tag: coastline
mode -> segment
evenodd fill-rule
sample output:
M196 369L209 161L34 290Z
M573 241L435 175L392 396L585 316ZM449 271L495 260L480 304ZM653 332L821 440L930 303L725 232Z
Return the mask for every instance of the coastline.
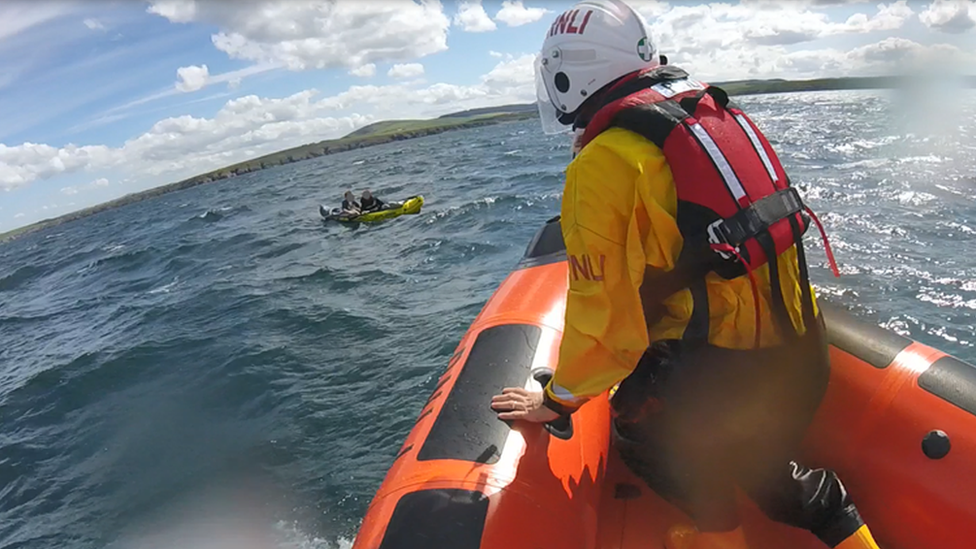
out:
M538 117L535 104L519 104L468 110L423 120L398 120L375 122L340 138L302 145L231 165L173 183L126 195L116 199L54 218L43 220L0 234L0 244L21 236L115 208L172 192L269 168L361 148L452 131L525 120ZM730 96L829 91L910 88L918 79L899 76L855 77L804 80L745 80L713 83L728 92ZM976 76L964 76L959 80L963 87L976 88Z
M116 199L79 210L54 218L43 220L0 234L0 245L31 233L123 206L166 194L200 185L233 178L240 175L327 155L398 141L428 136L450 131L518 121L536 117L535 113L516 112L464 117L445 117L429 120L384 121L362 128L358 132L378 126L380 131L359 134L355 132L340 138L308 144L274 153L228 166L176 182L125 195Z

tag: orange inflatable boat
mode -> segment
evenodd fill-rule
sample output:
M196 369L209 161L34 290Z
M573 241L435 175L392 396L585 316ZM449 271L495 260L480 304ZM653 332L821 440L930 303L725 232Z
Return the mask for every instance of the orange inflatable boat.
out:
M538 232L515 271L503 282L464 335L370 505L353 546L358 549L657 549L670 525L687 517L654 494L624 466L612 445L608 399L590 400L564 425L512 424L498 420L490 407L491 396L508 386L536 387L556 365L569 275L557 217ZM976 546L976 368L944 353L851 317L844 311L822 304L831 342L832 373L828 393L806 438L803 462L812 467L831 467L841 475L882 549L971 549ZM741 499L744 528L751 548L823 549L824 545L812 534L767 520L749 500Z

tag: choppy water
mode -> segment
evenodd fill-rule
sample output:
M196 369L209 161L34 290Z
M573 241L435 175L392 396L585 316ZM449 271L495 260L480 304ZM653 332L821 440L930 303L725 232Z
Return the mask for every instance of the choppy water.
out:
M213 547L218 539L240 548L265 537L281 547L347 547L371 498L457 342L487 298L513 266L536 229L558 211L564 166L569 154L565 137L545 138L533 121L450 133L330 156L179 192L41 232L0 247L0 548ZM814 281L827 299L852 304L861 316L971 361L976 360L976 122L976 97L968 94L962 112L951 116L939 105L910 117L902 100L874 92L834 92L743 98L740 102L765 130L829 231L844 277L832 279L815 236L808 237ZM337 201L345 189L368 186L387 200L423 193L428 201L421 215L355 228L321 223L316 204Z

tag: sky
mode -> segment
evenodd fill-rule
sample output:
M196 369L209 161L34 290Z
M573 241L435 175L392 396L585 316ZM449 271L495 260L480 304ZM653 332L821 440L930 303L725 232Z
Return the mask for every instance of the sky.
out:
M3 0L0 4L0 232L286 148L337 137L380 119L432 117L469 108L535 101L532 62L552 21L574 3L554 0L148 0ZM976 74L976 0L867 2L862 0L751 0L707 3L630 0L650 25L653 40L672 63L707 81L889 74L921 66Z

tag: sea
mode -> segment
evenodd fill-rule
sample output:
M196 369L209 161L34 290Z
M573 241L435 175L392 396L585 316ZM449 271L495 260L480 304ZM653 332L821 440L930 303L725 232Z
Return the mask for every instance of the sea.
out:
M543 223L559 213L564 173L571 154L567 135L545 136L535 119L434 135L331 155L179 191L47 229L0 246L0 549L179 548L349 548L373 495L459 340ZM812 278L821 298L847 307L859 317L976 363L976 94L958 91L951 99L911 92L841 91L741 97L737 100L768 136L809 205L820 215L840 265L841 278L832 276L815 229L806 238ZM344 191L369 189L388 202L420 194L427 201L421 213L376 224L347 225L322 221L317 207L338 205Z

